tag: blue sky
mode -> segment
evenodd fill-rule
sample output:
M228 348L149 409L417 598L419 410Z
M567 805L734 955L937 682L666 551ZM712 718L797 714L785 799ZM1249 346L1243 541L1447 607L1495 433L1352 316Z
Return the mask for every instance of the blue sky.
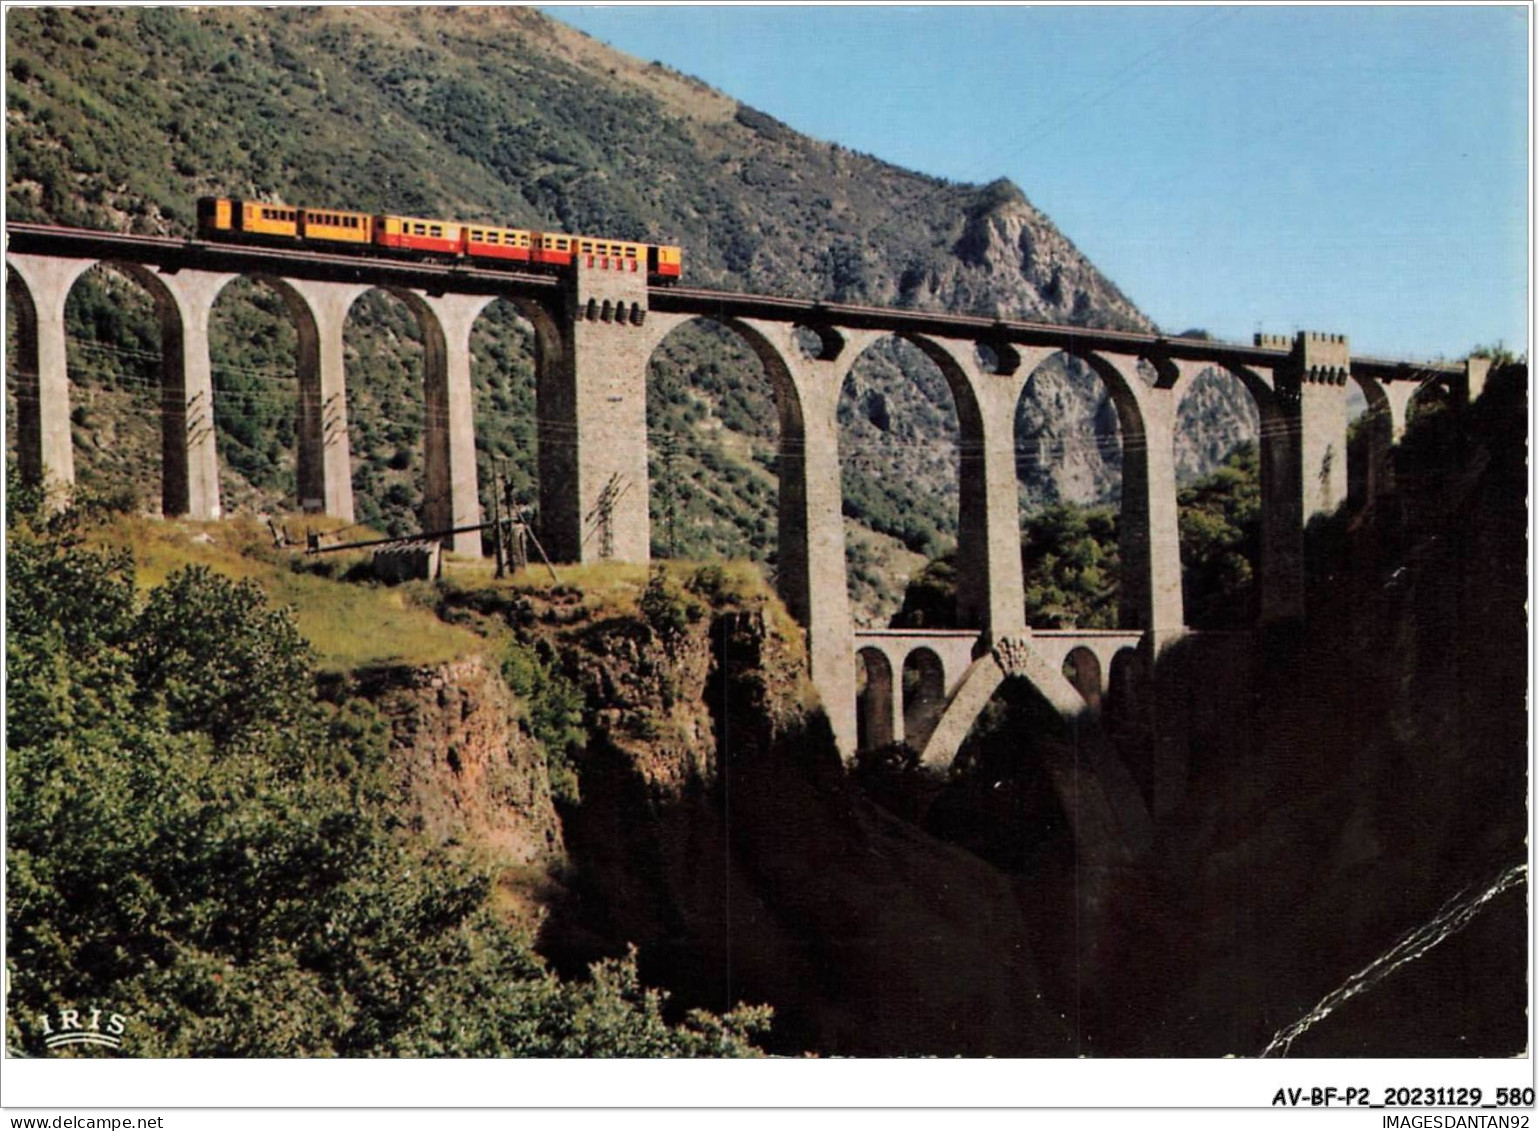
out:
M1204 328L1226 339L1307 328L1349 334L1355 353L1454 358L1483 343L1526 349L1528 310L1528 11L1505 7L869 7L547 6L545 11L632 55L660 60L808 133L926 173L977 183L1006 175L1164 330Z

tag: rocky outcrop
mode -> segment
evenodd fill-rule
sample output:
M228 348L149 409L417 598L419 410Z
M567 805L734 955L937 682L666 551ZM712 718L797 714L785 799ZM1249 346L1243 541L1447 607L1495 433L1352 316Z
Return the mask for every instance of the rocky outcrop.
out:
M584 803L564 815L573 871L573 898L554 910L541 946L560 966L572 968L635 943L645 980L669 988L678 1004L720 1010L742 1001L773 1005L777 1019L770 1045L775 1051L859 1055L1016 1055L1061 1053L1068 1047L1062 1021L1043 1002L1018 896L1010 879L963 850L939 842L870 803L845 778L822 713L810 707L800 638L780 629L769 612L721 610L669 638L636 620L616 620L579 632L566 640L566 671L581 682L601 723L579 769Z
M395 788L399 812L411 828L435 844L471 844L497 874L513 918L536 923L552 877L566 857L561 828L553 800L544 748L519 725L517 704L498 672L481 656L472 656L433 667L376 669L355 676L353 690L373 702L389 724L389 774Z

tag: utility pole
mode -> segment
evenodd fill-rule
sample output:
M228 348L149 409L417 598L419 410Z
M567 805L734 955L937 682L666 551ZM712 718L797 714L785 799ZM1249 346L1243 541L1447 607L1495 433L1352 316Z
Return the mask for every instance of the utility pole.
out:
M493 457L492 464L494 480L492 493L494 532L495 578L502 579L505 575L504 526L501 509L503 490L503 484L500 460Z
M526 543L532 543L550 574L553 586L560 586L559 577L541 543L524 517L523 507L513 503L510 494L509 499L510 512L514 515L515 529L514 547L520 563L519 569L528 565Z
M668 547L668 557L673 560L677 555L676 532L677 502L677 487L675 479L675 470L678 451L677 435L670 428L662 434L662 445L664 505Z
M600 540L600 558L604 560L611 559L614 555L614 542L613 519L615 506L628 490L630 485L616 472L605 485L592 509L586 517L586 521L594 523Z
M524 518L523 508L515 499L511 481L504 471L499 480L499 489L506 519L506 548L509 572L516 573L528 567L528 543L532 535ZM552 567L552 578L556 576Z

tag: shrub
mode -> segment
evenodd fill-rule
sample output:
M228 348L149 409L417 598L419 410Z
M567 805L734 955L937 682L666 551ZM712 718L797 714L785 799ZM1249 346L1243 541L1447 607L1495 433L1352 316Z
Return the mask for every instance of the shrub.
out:
M639 602L640 610L654 632L670 647L680 639L688 626L701 620L706 610L702 604L682 588L661 566L653 568Z
M103 1003L128 1018L125 1049L142 1056L749 1056L770 1018L762 1008L664 1021L665 996L640 985L634 957L596 965L586 981L561 981L493 911L490 876L468 859L404 835L385 801L386 724L368 703L320 707L309 677L310 651L283 612L270 609L253 588L194 569L177 574L136 608L132 560L83 548L67 517L57 521L18 509L15 493L8 514L7 691L7 1045L20 1052L42 1049L37 1020L64 1003Z
M516 696L524 703L530 732L544 745L552 790L559 801L576 805L581 799L574 758L587 746L588 738L585 716L585 703L581 690L551 661L542 657L534 647L515 641L504 652L501 669L504 680Z

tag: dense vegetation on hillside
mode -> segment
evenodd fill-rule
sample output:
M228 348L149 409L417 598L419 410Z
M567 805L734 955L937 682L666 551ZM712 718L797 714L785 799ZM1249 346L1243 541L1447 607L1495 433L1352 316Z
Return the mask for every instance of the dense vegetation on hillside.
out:
M1190 627L1201 629L1245 628L1254 621L1254 580L1259 550L1260 490L1256 445L1246 442L1230 453L1221 467L1179 492L1179 515L1185 620ZM1056 504L1034 515L1025 525L1022 549L1027 623L1040 628L1117 628L1120 561L1117 512L1111 508ZM908 584L903 604L893 621L895 627L954 627L956 582L954 556L949 554L931 560Z
M194 567L137 598L131 557L83 544L89 508L46 519L29 493L11 480L7 508L8 1047L23 1052L41 1049L38 1020L63 1004L95 1003L131 1018L124 1047L138 1056L496 1055L741 1055L755 1052L751 1039L768 1021L762 1010L664 1023L661 995L640 985L632 960L597 965L587 981L561 982L492 908L489 875L464 851L436 850L403 832L385 797L385 722L366 700L323 705L316 696L311 654L287 611L271 608L259 588ZM543 691L538 668L524 672L530 695Z
M953 185L806 137L682 74L618 54L530 9L42 9L12 12L7 23L9 216L144 233L191 234L193 199L207 192L600 232L683 243L688 281L696 284L1141 329L1149 323L1011 184ZM767 382L741 346L710 327L690 327L660 350L649 391L656 549L688 556L750 556L772 565L774 538L773 414ZM841 411L846 513L867 535L851 540L853 589L868 613L907 562L945 550L955 535L955 415L941 377L913 351L887 341L857 364ZM147 506L157 503L159 446L153 416L159 335L147 296L105 271L93 271L70 299L71 365L82 407L75 424L81 474L89 483L134 483ZM229 290L214 312L215 420L229 505L254 510L294 508L294 333L278 296L258 285ZM360 520L397 534L415 530L423 493L420 334L403 302L377 292L361 299L348 321L349 427ZM1111 427L1103 393L1080 367L1053 362L1020 407L1026 501L1101 500L1115 489L1116 446L1095 442ZM478 452L486 502L499 466L526 504L537 498L531 328L499 302L478 323L473 340ZM1200 469L1213 431L1232 441L1240 403L1231 390L1194 406L1182 459Z

